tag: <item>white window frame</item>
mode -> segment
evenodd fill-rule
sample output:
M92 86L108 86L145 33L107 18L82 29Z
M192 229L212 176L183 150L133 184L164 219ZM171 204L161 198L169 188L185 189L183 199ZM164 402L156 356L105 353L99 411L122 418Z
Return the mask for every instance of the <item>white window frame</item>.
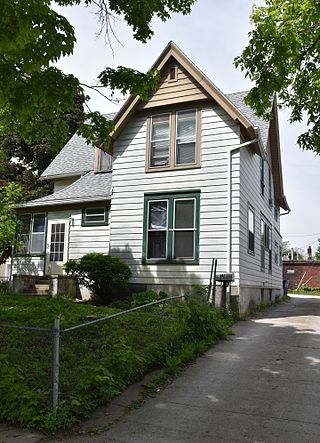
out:
M173 228L169 230L173 231L172 232L172 259L175 260L195 260L196 238L195 234L196 228L196 205L197 203L196 198L193 197L189 198L185 197L187 198L178 198L173 200L174 204L173 205ZM187 201L193 200L194 204L194 208L193 221L194 227L192 228L174 228L175 224L176 202L178 201ZM193 241L193 257L180 257L176 258L175 256L175 252L174 248L175 244L175 231L187 231L194 232Z
M168 235L169 227L168 229L169 223L169 200L167 199L155 199L153 200L148 200L147 213L147 231L146 246L146 250L147 260L167 260L168 258ZM159 202L163 202L165 201L167 205L166 224L166 229L150 229L149 227L150 211L150 203ZM152 257L148 257L149 234L149 232L157 232L160 231L165 231L166 233L166 250L165 257L161 258Z

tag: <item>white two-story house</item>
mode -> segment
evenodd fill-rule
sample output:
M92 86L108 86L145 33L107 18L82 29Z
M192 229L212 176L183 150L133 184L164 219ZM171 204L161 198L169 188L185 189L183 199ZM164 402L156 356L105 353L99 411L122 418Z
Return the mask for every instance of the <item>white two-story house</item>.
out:
M276 100L272 104L270 123L258 118L244 102L245 92L224 94L188 59L174 43L170 42L153 65L161 74L157 89L151 93L147 101L131 96L115 116L108 115L115 122L110 155L88 145L76 134L61 151L43 174L42 178L53 180L55 187L53 194L21 205L19 209L24 228L20 236L21 245L14 256L12 271L16 279L32 275L54 277L63 274L63 263L69 258L78 258L91 251L113 254L126 261L132 269L131 285L137 289L154 288L171 293L181 292L195 285L207 285L210 278L212 259L217 259L219 273L231 272L235 275L230 294L238 300L241 313L262 299L269 300L282 293L280 210L289 211L283 188L277 110Z

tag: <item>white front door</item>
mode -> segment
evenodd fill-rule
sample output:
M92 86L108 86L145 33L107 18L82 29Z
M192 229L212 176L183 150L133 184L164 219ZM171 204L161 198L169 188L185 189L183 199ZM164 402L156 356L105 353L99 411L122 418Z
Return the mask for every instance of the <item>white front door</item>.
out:
M64 273L63 269L63 265L67 260L68 243L69 229L69 220L48 220L48 229L46 251L46 275L60 275Z

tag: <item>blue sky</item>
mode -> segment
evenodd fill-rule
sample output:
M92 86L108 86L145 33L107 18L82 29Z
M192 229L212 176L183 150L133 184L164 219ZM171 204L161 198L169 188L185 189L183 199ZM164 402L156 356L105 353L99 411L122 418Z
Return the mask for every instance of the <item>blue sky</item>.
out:
M60 61L58 65L66 72L73 73L84 83L94 84L99 73L107 66L114 67L122 65L145 71L149 68L169 41L173 40L187 55L223 92L227 93L249 89L251 84L241 71L236 69L233 64L234 58L241 53L247 43L250 27L249 18L253 2L249 0L198 0L189 16L174 14L169 22L163 23L157 19L153 21L154 36L146 45L133 40L131 29L120 19L115 23L114 31L121 44L114 39L112 41L113 50L106 44L103 36L97 37L99 26L93 10L82 6L59 9L70 21L75 28L77 39L77 44L73 55ZM281 217L281 229L284 240L289 240L292 246L305 248L310 244L315 249L317 245L317 239L320 235L320 207L318 198L320 163L320 157L310 152L303 152L296 145L297 136L306 129L304 124L288 124L289 112L283 110L280 114L280 132L285 193L292 212L288 215ZM91 99L89 103L90 108L104 113L117 110L118 107L97 94L88 90Z

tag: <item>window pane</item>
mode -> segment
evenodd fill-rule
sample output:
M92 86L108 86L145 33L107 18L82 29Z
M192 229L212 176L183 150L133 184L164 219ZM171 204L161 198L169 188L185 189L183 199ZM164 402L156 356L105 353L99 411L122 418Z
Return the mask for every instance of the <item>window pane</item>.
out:
M167 225L167 201L158 201L156 202L150 202L149 205L149 229L166 229Z
M88 208L86 209L85 210L85 222L90 223L94 223L105 222L105 208Z
M112 168L112 157L104 151L103 150L99 150L99 171L102 172L106 172L111 170Z
M254 232L254 214L252 210L250 208L248 211L248 227L249 231Z
M176 163L179 164L188 164L195 163L196 159L195 160L195 155L196 143L194 142L189 142L185 143L177 141L176 148Z
M174 227L177 228L194 228L194 205L195 201L190 199L191 200L176 200L175 203L175 216Z
M195 140L196 128L196 111L188 111L184 112L181 112L177 113L177 139L189 139L189 141L193 141Z
M154 258L166 258L166 241L167 231L149 231L148 234L148 254L147 258L151 259Z
M30 214L28 215L23 215L20 217L19 224L19 232L22 234L28 234L30 231L30 226L31 216Z
M151 151L150 166L167 166L169 163L169 151L170 147L169 143L169 139L161 141L155 141L151 142Z
M174 234L174 257L175 259L182 258L187 258L189 259L194 257L194 231L175 231Z
M36 214L34 215L33 226L33 233L39 232L44 233L45 231L45 214Z
M169 114L163 114L165 115L153 116L152 118L151 139L151 141L167 139L169 139L170 124L169 123Z
M45 234L41 232L39 233L33 233L31 236L31 242L30 249L30 253L43 253L44 251L44 244Z
M253 233L249 231L249 243L248 247L250 251L254 252L254 235Z

